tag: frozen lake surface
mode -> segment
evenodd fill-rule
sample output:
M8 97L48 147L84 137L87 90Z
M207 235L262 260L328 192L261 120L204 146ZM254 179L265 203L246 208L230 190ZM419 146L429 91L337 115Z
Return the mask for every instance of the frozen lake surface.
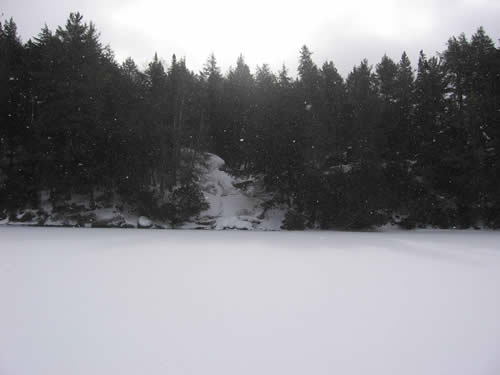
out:
M138 374L261 375L403 374L496 375L500 373L500 232L476 231L432 231L369 233L320 232L236 232L0 227L0 374L11 375L134 375Z

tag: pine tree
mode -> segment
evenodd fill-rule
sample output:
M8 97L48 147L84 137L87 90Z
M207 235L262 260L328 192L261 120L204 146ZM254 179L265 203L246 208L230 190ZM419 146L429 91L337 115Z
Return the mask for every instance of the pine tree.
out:
M202 111L200 123L200 133L204 134L208 134L208 149L219 155L224 149L223 136L224 134L222 124L224 120L222 114L222 107L224 88L224 81L213 52L205 64L201 76L203 90L202 97ZM204 128L208 129L205 132Z
M350 111L348 120L350 129L347 135L348 149L352 152L347 152L355 158L364 157L371 159L377 155L377 151L375 145L381 143L381 141L375 142L381 135L377 126L378 110L379 108L376 87L376 79L366 59L364 59L359 66L355 66L347 79L346 84Z
M287 67L283 64L282 67L278 73L278 82L281 88L288 88L291 86L292 80L289 74Z
M433 145L436 141L435 135L442 130L444 125L442 115L445 106L444 97L446 83L443 76L440 61L434 57L428 59L421 50L418 65L418 72L415 84L415 107L413 119L414 124L412 142L415 156L421 160L424 155L432 155Z
M222 131L224 142L224 148L221 154L228 164L237 167L244 165L246 161L246 157L243 153L242 147L247 137L252 121L254 101L255 80L241 54L237 60L236 68L229 70L225 86L224 99L224 104L227 109L226 125Z
M395 150L400 153L401 159L406 159L410 156L411 116L413 107L414 81L415 80L412 65L406 53L404 51L398 64L395 82L395 105L397 109L395 134L393 135Z
M396 104L396 87L398 68L395 62L386 55L384 55L380 63L376 67L376 71L375 75L377 84L377 92L381 103L378 128L379 127L381 135L378 140L380 143L376 146L384 159L389 160L399 159L399 144L397 124L397 114L398 108Z
M325 157L331 159L333 163L337 163L341 159L341 155L343 151L343 143L341 136L345 130L344 128L345 120L346 90L344 81L331 60L324 63L320 72L321 76L320 85L322 95L321 116L321 121L324 125L322 134L318 140L318 147L324 148L323 153Z
M155 53L153 61L149 63L148 69L145 71L148 81L148 100L150 104L152 112L151 116L152 124L151 134L156 140L152 151L155 155L158 161L157 167L153 173L153 184L158 183L161 191L174 185L170 171L172 170L171 162L172 158L173 146L172 124L169 121L169 112L170 108L167 93L167 76L163 64Z
M244 158L248 172L261 172L267 169L268 165L273 162L270 158L273 153L271 150L273 143L272 137L282 137L278 132L280 119L277 117L278 107L278 80L266 63L256 68L255 83L255 96L253 113L251 125L247 131L247 135L243 146Z
M305 44L301 49L300 53L298 71L299 78L301 85L305 91L305 101L312 101L315 97L314 92L317 88L319 81L319 73L318 69L316 65L312 60L312 53Z
M3 24L0 23L0 159L7 163L0 169L0 180L4 181L0 185L0 205L7 207L11 210L16 206L23 203L36 204L36 184L34 180L35 166L29 155L29 146L37 145L33 141L33 125L31 117L31 102L32 96L29 91L27 71L25 61L25 53L20 39L18 35L16 24L12 18Z

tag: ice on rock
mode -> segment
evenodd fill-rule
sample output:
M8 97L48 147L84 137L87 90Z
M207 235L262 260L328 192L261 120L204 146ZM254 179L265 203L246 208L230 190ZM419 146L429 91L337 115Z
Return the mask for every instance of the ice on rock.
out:
M187 229L192 228L216 229L220 230L229 229L252 230L279 230L284 217L284 210L277 208L273 211L274 217L264 215L263 219L258 218L263 214L262 204L271 197L266 192L258 186L258 182L253 179L240 181L229 173L224 170L225 162L218 155L207 153L206 167L201 169L200 187L206 200L209 205L208 209L200 213L195 223L187 223L182 227Z

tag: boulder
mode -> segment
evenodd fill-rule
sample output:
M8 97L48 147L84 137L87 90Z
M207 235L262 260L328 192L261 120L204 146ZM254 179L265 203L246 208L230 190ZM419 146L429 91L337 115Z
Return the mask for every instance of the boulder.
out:
M109 218L98 218L94 221L93 221L91 226L94 228L120 228L123 224L127 223L122 215L117 215Z
M148 218L144 216L140 216L138 219L138 228L151 228L153 224L151 220Z

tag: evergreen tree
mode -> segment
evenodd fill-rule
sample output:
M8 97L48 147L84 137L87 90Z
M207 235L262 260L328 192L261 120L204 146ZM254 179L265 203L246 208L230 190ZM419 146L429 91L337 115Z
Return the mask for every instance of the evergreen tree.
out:
M176 183L172 180L171 172L172 168L171 164L173 148L173 136L171 123L169 123L169 104L167 94L167 76L163 64L155 53L153 60L149 65L145 72L147 77L148 85L148 95L147 97L151 107L151 128L152 137L156 140L153 144L152 151L154 154L153 158L157 160L157 166L152 174L153 184L158 184L161 190L172 186Z
M344 142L340 139L341 133L346 130L342 128L345 122L346 89L344 81L338 72L332 61L324 62L321 72L322 94L324 103L323 107L325 111L323 114L323 120L326 124L327 134L324 135L325 145L330 152L334 160L341 159L342 148Z
M408 159L410 155L411 118L413 106L414 84L414 75L410 60L404 51L398 64L395 82L395 105L397 109L395 133L391 134L392 144L402 159Z
M222 132L224 141L224 148L221 155L230 165L236 166L240 166L245 163L245 156L242 152L242 148L246 140L252 120L254 101L254 92L255 82L252 74L242 55L240 55L237 60L236 68L229 70L226 82L224 96L224 104L227 109L224 128Z
M3 24L0 23L0 160L3 160L3 167L0 173L0 203L10 209L22 203L36 203L36 188L34 178L35 169L27 148L33 144L32 97L27 84L28 78L25 62L25 52L17 32L17 26L12 18Z
M349 152L354 158L365 157L371 159L377 155L376 145L382 142L376 139L381 135L377 128L378 108L379 110L376 83L376 77L372 72L372 68L368 65L368 61L364 59L359 66L355 66L352 71L348 76L346 83L349 108L348 118L349 128L346 137Z
M202 111L200 123L200 133L208 135L209 149L218 154L222 154L224 147L224 133L222 111L224 87L224 81L213 52L209 57L201 73L201 79L203 88L202 103Z
M377 92L380 100L379 123L381 137L377 140L381 142L376 146L384 159L394 159L393 152L397 155L399 146L396 134L397 120L396 91L396 83L398 67L395 62L386 55L384 55L381 61L376 67L376 71L375 75L377 86Z

